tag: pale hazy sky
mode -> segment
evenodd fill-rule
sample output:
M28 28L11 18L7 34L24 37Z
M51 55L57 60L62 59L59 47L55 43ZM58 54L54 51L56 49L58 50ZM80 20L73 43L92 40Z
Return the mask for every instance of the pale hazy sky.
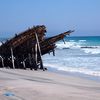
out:
M57 34L68 30L70 29L74 29L76 30L72 35L94 35L99 35L100 37L100 0L0 0L0 37L9 36L11 36L24 30L34 25L39 25L43 24L46 25L47 29L49 35Z

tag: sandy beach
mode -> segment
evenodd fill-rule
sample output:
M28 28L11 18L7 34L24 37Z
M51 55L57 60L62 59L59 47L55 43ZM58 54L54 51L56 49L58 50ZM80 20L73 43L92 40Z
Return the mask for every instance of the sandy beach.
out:
M29 70L11 69L2 69L1 67L0 72L0 100L100 100L100 83L94 81L81 78L72 76L59 74L47 71L33 71Z

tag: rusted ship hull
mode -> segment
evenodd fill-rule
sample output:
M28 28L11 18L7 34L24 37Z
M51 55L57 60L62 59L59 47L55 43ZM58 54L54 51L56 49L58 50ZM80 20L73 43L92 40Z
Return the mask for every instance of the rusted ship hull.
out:
M37 70L39 68L44 70L43 64L41 56L47 53L54 52L55 47L56 49L55 43L60 40L64 38L65 36L70 34L70 33L74 31L68 31L52 37L48 38L44 38L45 36L46 31L46 27L43 25L39 26L34 26L34 27L27 30L23 32L18 35L17 35L13 38L7 41L3 44L0 47L0 64L2 67L19 68L24 68L24 69L28 68Z

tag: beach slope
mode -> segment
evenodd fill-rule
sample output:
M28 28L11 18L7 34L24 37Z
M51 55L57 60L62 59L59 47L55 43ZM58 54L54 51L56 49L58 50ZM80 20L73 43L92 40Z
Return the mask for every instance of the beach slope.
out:
M63 75L47 71L33 71L29 70L11 69L2 69L1 67L0 72L0 100L100 100L100 83L90 80L85 79L72 76L67 75Z

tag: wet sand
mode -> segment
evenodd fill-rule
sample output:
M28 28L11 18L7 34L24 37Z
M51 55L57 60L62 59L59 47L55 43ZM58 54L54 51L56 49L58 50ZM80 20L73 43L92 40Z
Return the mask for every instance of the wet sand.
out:
M29 70L11 69L4 69L0 68L0 100L100 100L100 83L98 82L73 76L59 74L47 71L33 71Z

